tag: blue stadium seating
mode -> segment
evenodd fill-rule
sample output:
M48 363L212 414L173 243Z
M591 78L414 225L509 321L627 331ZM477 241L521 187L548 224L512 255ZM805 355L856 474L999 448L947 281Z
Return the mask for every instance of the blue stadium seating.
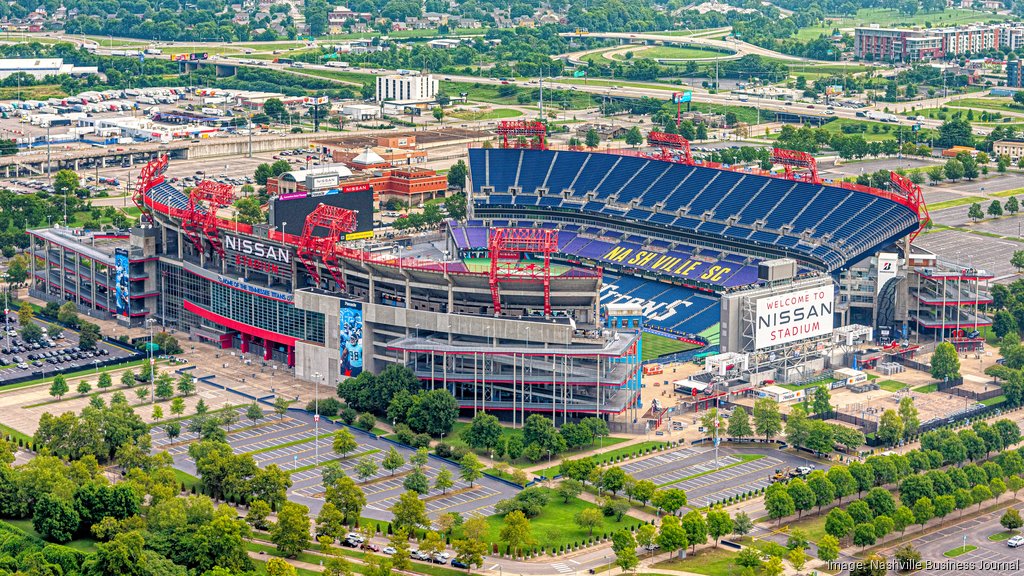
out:
M684 239L704 235L739 245L751 241L820 265L830 272L913 230L918 224L917 216L910 208L881 196L836 187L767 177L763 175L698 166L665 163L645 158L600 153L501 149L472 149L469 155L474 187L493 186L496 194L475 198L477 208L512 205L512 199L506 192L512 186L522 186L523 192L509 215L524 220L544 220L529 212L540 208L623 219L625 227L630 221L677 231L685 244L693 241ZM559 194L570 186L579 199L593 191L594 199L582 204L559 201ZM638 207L625 211L607 206L607 198L623 203L639 200ZM755 232L745 226L729 226L725 221L733 217L747 226L763 220L766 227ZM544 185L551 193L538 201L529 194ZM808 246L799 239L810 230L818 244ZM710 212L712 220L701 222L704 214ZM684 207L686 216L675 216Z

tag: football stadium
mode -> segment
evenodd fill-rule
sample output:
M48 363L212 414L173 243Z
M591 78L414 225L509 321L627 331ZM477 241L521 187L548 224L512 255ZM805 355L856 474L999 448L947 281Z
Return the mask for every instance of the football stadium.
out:
M839 328L871 327L857 336L870 341L872 330L905 346L908 330L928 330L971 340L965 328L988 322L963 299L956 308L934 297L960 278L986 279L982 271L938 272L938 259L910 244L929 218L919 187L895 173L885 190L821 179L811 155L775 149L772 171L697 160L681 137L653 132L647 148L615 150L549 149L540 122L501 122L498 146L469 149L468 220L384 240L374 237L377 180L352 173L300 174L291 192L270 197L267 223L243 224L231 217L232 188L206 180L186 193L163 177L169 160L158 156L143 169L133 199L145 215L142 227L116 233L52 228L32 231L32 295L50 300L77 302L81 311L136 327L154 323L292 370L298 378L331 382L403 363L432 386L450 390L467 413L485 409L515 423L536 411L564 421L596 414L629 422L650 414L639 398L644 362L669 353L676 361L708 356L717 367L727 355L747 355L741 366L782 382L806 372L791 367L818 354L812 370L828 368ZM913 290L908 279L912 267L919 277Z

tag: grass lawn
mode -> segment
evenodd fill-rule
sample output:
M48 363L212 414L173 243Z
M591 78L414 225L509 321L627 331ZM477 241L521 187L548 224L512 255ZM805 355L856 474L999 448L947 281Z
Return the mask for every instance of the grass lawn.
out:
M215 46L195 45L181 44L173 46L165 46L160 48L163 55L172 55L188 53L202 53L222 55L225 54L238 54L242 49L231 46Z
M1014 104L1012 99L1008 98L994 97L981 97L979 98L968 98L951 101L946 105L952 109L959 108L974 109L977 117L977 110L983 110L1009 112L1024 113L1024 107Z
M688 554L687 558L683 559L676 558L659 562L653 565L656 568L689 572L711 576L730 576L739 573L739 567L733 562L738 555L735 551L720 547L718 548L704 548L693 554Z
M596 506L577 498L571 499L568 504L563 504L563 500L556 495L552 489L540 488L549 493L550 500L540 515L531 519L532 535L540 544L547 548L578 543L590 538L590 531L579 528L574 521L575 514L584 509ZM602 521L592 532L597 536L637 524L639 520L627 515L619 522L615 522L614 518L602 516ZM503 551L504 545L499 536L504 517L498 514L487 517L488 530L487 541L497 543Z
M838 134L843 133L843 126L862 125L866 125L868 130L859 133L867 142L895 139L894 129L894 125L877 122L872 122L852 119L840 118L824 125L823 128L828 132L832 134ZM879 132L874 132L874 126L879 126Z
M176 468L172 468L175 476L179 483L184 484L186 490L190 490L193 488L198 488L200 484L200 479Z
M981 401L982 404L986 406L992 406L1000 404L1006 401L1006 395L999 395L992 398L985 400Z
M1007 540L1017 534L1012 531L1001 531L988 536L988 540L996 542L1001 542Z
M64 545L87 554L96 552L96 540L91 538L81 538L69 542ZM34 528L31 519L22 519L20 520L6 520L9 524L18 528L34 538L43 539Z
M375 75L371 74L330 70L308 69L304 68L302 69L289 69L295 72L345 82L352 84L361 85L375 82Z
M453 118L470 121L475 121L497 119L512 118L517 117L523 114L515 109L501 108L480 111L478 110L467 110L452 112L446 115Z
M799 29L795 38L804 42L817 39L821 36L831 37L832 33L836 26L827 25L825 26L817 26L807 27Z
M803 530L811 542L817 542L826 535L825 528L826 515L822 514L815 516L788 523L788 527L790 531L796 528Z
M639 49L634 52L634 59L643 58L660 59L658 58L677 59L715 58L717 56L729 55L729 53L706 48L667 46L658 46L645 49ZM625 55L616 55L611 57L616 60L626 60Z
M0 87L0 100L21 99L25 99L44 100L53 97L62 97L67 95L59 85L43 84L44 85L26 86L20 87L14 86Z
M883 390L891 392L896 392L906 387L907 385L901 382L896 381L892 380L885 380L880 382L877 382L878 386Z
M295 446L307 443L313 443L314 437L308 437L259 449L246 453L249 454L257 454L287 447ZM328 433L324 434L321 434L314 438L321 439L332 438L335 433Z
M667 443L660 441L646 441L641 443L616 449L593 456L594 460L599 466L609 462L613 459L622 456L630 455L641 450L659 447ZM546 476L550 478L559 473L559 465L554 465L535 474ZM609 441L611 437L605 439L605 443ZM616 439L621 442L624 439ZM563 453L563 457L569 455Z
M960 546L953 549L947 551L943 553L943 556L950 558L955 558L972 551L976 550L978 546L970 545Z
M991 13L962 9L945 9L939 12L919 12L914 15L904 15L893 9L875 8L865 8L857 11L857 15L851 18L832 19L839 28L863 25L877 24L882 27L905 26L922 26L928 23L933 27L939 27L980 22L996 22L1006 20L1009 16L996 15Z
M986 202L988 199L982 196L966 196L968 197L963 197L935 203L928 206L929 210L938 210L968 205L975 203Z
M571 457L576 454L603 446L611 446L628 440L629 438L609 436L600 440L591 446L586 446L580 449L568 450L558 455L559 458ZM452 432L442 440L454 446L463 446L468 448L468 444L462 439L461 435L463 431L469 428L470 422L459 421L454 424ZM511 465L517 467L525 467L534 464L525 459L521 458L512 462ZM502 430L503 436L508 437L517 430L503 425ZM476 452L482 455L487 454L486 450L476 450ZM389 438L397 441L397 435L387 436ZM507 478L512 478L508 474ZM557 469L557 466L552 467Z
M824 384L830 384L836 380L833 378L822 378L822 379L813 381L805 384L775 384L778 386L791 390L798 390L815 387Z
M914 392L925 393L929 393L938 391L937 383L933 383L926 385L920 386L913 389Z
M646 361L655 358L697 348L700 346L688 343L663 336L642 332L642 360Z
M1002 191L996 193L988 194L991 196L1007 198L1007 197L1016 196L1024 194L1024 188L1016 188Z

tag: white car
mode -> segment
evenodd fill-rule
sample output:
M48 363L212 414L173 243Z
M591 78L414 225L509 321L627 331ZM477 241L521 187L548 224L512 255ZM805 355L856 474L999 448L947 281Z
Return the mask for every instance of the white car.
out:
M396 549L390 546L383 548L382 552L388 555L392 555L396 553Z
M1017 535L1007 540L1007 546L1011 548L1015 548L1024 545L1024 536L1020 535Z

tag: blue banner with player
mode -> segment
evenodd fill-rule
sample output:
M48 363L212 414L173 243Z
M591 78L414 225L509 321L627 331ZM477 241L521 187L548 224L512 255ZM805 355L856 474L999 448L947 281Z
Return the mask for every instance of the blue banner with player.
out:
M115 254L115 295L116 313L119 315L128 316L130 308L129 300L130 290L130 271L129 260L127 252L122 250L117 250Z
M342 378L354 377L361 373L363 366L363 315L361 303L341 299L340 306L339 334L340 370Z

